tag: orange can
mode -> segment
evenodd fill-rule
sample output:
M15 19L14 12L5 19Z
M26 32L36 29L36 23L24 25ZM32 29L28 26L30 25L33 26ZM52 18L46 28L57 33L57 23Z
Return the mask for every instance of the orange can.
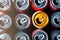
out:
M38 11L34 13L32 17L32 20L33 24L35 27L41 29L39 28L43 28L48 24L49 20L48 16L45 12L41 11Z

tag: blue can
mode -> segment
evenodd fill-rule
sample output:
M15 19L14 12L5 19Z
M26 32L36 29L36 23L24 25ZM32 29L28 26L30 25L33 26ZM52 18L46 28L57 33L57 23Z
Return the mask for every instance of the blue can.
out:
M32 40L48 40L48 35L45 31L39 29L35 30L32 34Z
M60 12L56 12L52 15L51 20L52 25L54 25L54 27L60 27Z
M60 30L54 30L56 31L52 31L51 36L51 40L60 40Z

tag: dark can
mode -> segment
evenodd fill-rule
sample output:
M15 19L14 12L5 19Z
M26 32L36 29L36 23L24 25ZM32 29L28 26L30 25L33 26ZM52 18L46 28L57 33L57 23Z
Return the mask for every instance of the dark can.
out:
M51 40L60 40L60 30L54 30L56 31L52 31L51 36Z
M15 4L15 8L20 11L22 11L28 9L30 2L30 0L16 0Z
M46 7L48 3L48 0L34 0L30 1L32 2L32 8L36 11L44 10Z
M51 20L51 22L54 27L60 27L60 12L56 12L52 15Z
M48 40L48 36L46 32L42 30L38 29L36 30L32 33L32 40Z
M50 2L51 9L55 11L56 10L60 9L60 0L49 0Z

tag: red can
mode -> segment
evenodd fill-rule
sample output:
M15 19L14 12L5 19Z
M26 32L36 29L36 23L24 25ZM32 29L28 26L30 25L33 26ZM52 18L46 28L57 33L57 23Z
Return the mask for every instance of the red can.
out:
M56 10L60 9L60 0L50 0L50 5L51 9L55 11Z
M48 0L34 0L30 1L32 2L32 8L36 11L44 10L46 7L48 3Z

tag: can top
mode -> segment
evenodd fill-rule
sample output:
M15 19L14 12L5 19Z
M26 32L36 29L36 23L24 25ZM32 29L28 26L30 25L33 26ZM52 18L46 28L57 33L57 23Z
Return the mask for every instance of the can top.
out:
M11 6L11 1L9 0L0 0L0 10L4 11L8 10Z
M12 22L11 18L9 18L11 17L5 14L4 13L1 17L0 15L0 27L3 29L7 29L11 26Z
M48 40L48 36L46 32L42 30L38 29L34 31L32 37L33 40Z
M39 8L43 8L46 7L46 6L48 2L47 0L33 0L34 5Z
M45 12L41 11L38 11L34 13L32 17L32 21L34 26L37 28L43 28L48 24L49 20L48 16Z
M29 6L29 0L16 0L15 5L15 7L19 10L26 10Z
M16 25L19 27L16 27L20 30L21 29L25 29L29 27L30 23L30 18L25 14L18 14L15 19L16 23Z
M57 8L60 8L60 0L52 0L52 5Z
M56 12L52 15L51 19L51 23L56 27L60 27L60 12Z
M15 35L15 39L13 40L30 40L29 36L25 33L23 32L19 32Z

